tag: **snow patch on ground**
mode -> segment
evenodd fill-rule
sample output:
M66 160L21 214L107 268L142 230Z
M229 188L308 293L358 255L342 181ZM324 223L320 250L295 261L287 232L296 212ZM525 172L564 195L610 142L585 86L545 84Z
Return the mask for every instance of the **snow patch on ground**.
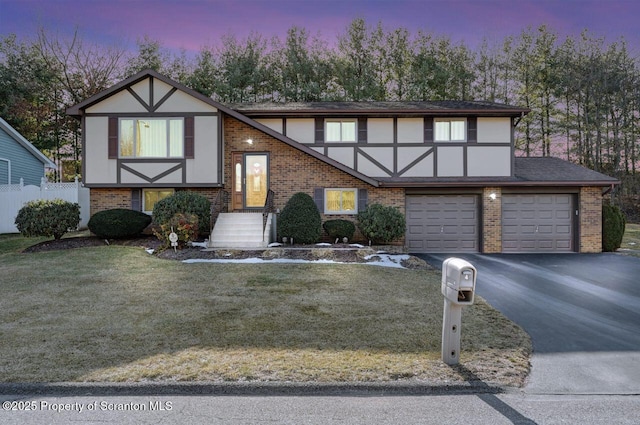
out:
M188 259L181 262L188 264L199 263L227 263L250 264L286 263L297 264L307 263L316 264L364 264L384 267L403 268L402 261L410 259L408 255L375 254L365 257L366 263L348 263L322 259L316 260L289 259L283 258L266 260L259 258L233 259Z

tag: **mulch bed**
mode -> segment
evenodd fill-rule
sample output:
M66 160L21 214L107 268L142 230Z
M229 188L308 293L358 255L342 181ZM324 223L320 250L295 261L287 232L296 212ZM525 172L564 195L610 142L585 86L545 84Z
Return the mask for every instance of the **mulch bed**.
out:
M22 252L31 253L112 245L137 247L155 250L153 255L163 259L182 261L189 259L236 259L259 258L266 260L279 259L283 258L312 261L316 260L329 260L346 263L364 263L369 262L364 259L363 250L369 250L369 248L358 249L345 244L339 244L328 246L314 246L296 245L277 248L252 250L230 249L204 250L200 247L188 247L174 251L173 249L161 249L163 244L154 236L142 236L130 239L113 239L107 240L98 238L94 236L78 236L46 241L28 247ZM415 257L411 257L401 263L404 267L412 269L425 269L429 267L425 262ZM372 254L376 252L375 247L368 253Z

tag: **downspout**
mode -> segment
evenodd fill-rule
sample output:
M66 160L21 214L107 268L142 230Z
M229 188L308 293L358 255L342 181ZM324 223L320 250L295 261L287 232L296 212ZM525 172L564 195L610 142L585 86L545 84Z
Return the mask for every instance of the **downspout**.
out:
M7 184L11 184L11 162L9 159L1 158L0 157L0 161L5 161L7 162L7 166L8 178Z
M613 190L615 185L613 184L611 184L611 185L607 190L602 193L602 197L606 196L608 194Z

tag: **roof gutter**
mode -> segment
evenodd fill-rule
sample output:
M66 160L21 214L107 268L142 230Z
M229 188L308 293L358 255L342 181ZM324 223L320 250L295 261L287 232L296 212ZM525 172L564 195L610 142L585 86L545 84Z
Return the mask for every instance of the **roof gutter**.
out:
M438 182L388 182L380 181L380 187L395 188L441 188L464 187L486 187L490 186L511 187L554 187L558 186L571 187L604 187L611 186L603 196L611 190L611 188L621 182L601 181L555 181L551 182L547 181L478 181L460 181Z

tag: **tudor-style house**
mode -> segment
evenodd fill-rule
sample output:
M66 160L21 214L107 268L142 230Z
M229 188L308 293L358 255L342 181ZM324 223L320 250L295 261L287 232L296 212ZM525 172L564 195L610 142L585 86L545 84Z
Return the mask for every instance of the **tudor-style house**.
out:
M407 231L403 243L410 252L600 252L602 196L617 180L557 158L519 158L514 155L514 128L529 110L513 106L475 101L404 102L337 102L224 105L148 69L68 109L68 113L82 120L83 168L84 185L91 189L91 214L109 208L131 208L151 213L156 201L180 189L202 193L218 206L224 192L228 194L227 213L219 215L210 238L210 246L226 247L268 244L269 224L263 225L262 212L269 193L276 208L281 208L296 191L313 196L324 220L335 218L351 218L369 203L397 206L407 217Z

